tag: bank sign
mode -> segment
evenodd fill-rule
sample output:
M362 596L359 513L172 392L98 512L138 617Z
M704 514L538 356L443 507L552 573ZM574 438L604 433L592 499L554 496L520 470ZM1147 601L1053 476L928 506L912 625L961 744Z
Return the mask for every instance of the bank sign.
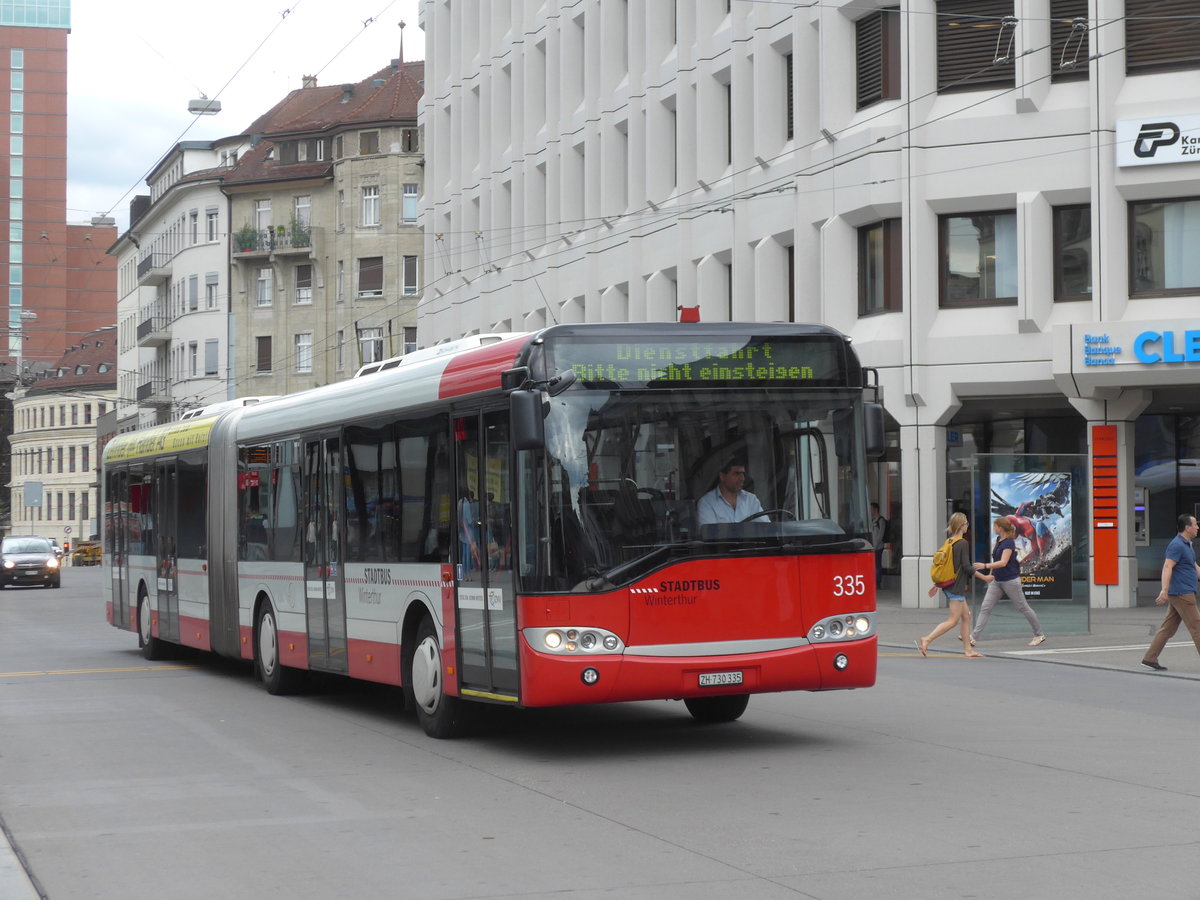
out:
M1184 162L1200 162L1200 115L1169 116L1149 116L1143 119L1119 120L1116 124L1117 154L1118 165L1123 167L1153 165Z
M1155 327L1132 329L1125 325L1119 325L1115 328L1084 330L1076 339L1080 355L1079 360L1085 368L1119 366L1125 364L1139 364L1151 366L1166 366L1183 363L1200 363L1200 325L1190 328L1186 326L1159 328Z

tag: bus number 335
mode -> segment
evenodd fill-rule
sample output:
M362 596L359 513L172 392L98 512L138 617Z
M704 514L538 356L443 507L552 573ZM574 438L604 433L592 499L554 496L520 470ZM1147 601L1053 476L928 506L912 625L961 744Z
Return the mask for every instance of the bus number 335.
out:
M850 596L860 596L866 593L865 579L862 574L856 575L833 575L833 595L837 597Z

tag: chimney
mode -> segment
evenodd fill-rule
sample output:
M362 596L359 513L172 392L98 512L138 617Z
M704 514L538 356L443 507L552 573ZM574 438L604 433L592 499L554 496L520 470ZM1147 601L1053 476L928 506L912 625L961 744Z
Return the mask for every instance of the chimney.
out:
M350 101L353 89L353 84L343 84L342 87L343 94L340 102L345 103Z
M302 89L317 88L317 77L314 75L304 75L302 78Z

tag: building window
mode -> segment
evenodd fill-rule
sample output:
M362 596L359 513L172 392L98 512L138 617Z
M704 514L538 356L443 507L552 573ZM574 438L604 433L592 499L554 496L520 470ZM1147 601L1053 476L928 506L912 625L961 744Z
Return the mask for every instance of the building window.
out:
M294 336L294 353L296 372L301 373L311 373L313 368L313 333L299 333Z
M859 257L859 316L868 315L873 313L898 311L902 309L902 232L900 219L892 218L858 229Z
M383 330L379 327L359 329L360 365L381 361L383 357Z
M92 424L92 405L86 402L83 406L83 424L88 425Z
M785 113L785 140L792 140L794 136L794 62L793 53L784 53L785 73L785 89L784 93L786 106Z
M295 304L312 304L312 264L302 264L295 267L295 283L296 289Z
M900 97L900 16L898 6L875 11L858 20L856 24L856 52L857 108L861 109L883 100L896 99Z
M1196 249L1200 244L1200 198L1148 201L1130 203L1130 256L1131 294L1138 296L1154 296L1191 295L1200 290L1200 256Z
M217 309L219 301L218 295L219 283L219 273L207 273L205 284L205 301L206 309L211 310Z
M358 297L378 297L383 295L383 261L382 257L359 258Z
M414 183L405 183L403 186L403 198L402 215L404 223L415 223L418 218L419 186Z
M340 159L344 157L344 135L339 135L334 138L334 159Z
M218 242L220 238L219 225L219 215L218 211L212 210L206 211L206 240L211 243Z
M361 224L368 227L380 225L380 196L379 187L375 185L362 187L362 205Z
M1090 32L1088 21L1088 0L1051 0L1051 82L1061 82L1087 79L1089 74Z
M188 309L193 312L198 310L199 306L199 279L198 275L190 275L188 278Z
M1013 16L1013 0L940 0L937 4L937 72L939 92L1015 86L1015 69L1011 47L1016 25Z
M90 518L89 511L90 513L89 505L90 493L87 491L83 491L80 496L81 508L81 518L86 524Z
M344 260L338 260L336 264L335 286L336 290L336 301L341 303L344 299L344 293L345 273Z
M84 444L81 448L81 471L86 472L90 470L90 447Z
M983 305L1001 305L1015 303L1017 298L1017 232L1015 212L1003 211L963 215L947 215L939 217L939 246L941 263L940 302L941 307L965 307Z
M199 216L198 211L192 210L189 215L189 237L191 246L200 243L199 232Z
M207 339L205 342L205 376L214 376L218 374L218 364L219 340L215 339Z
M198 343L194 341L189 343L188 348L188 377L196 377L198 373Z
M255 229L261 233L270 229L272 224L271 205L270 199L260 199L254 201Z
M71 404L70 411L71 423L73 426L79 424L78 405L76 404ZM82 374L81 372L76 374Z
M415 326L405 326L403 330L404 334L404 354L413 353L417 348L417 330Z
M411 153L419 152L419 130L416 128L403 128L401 131L401 148L402 152Z
M1197 39L1200 20L1196 20L1197 10L1195 0L1125 0L1125 31L1126 73L1132 75L1153 72L1200 68L1200 43Z
M311 224L311 195L303 195L294 197L293 212L294 223L297 227L304 228L308 228Z
M359 155L364 155L377 154L379 151L379 131L367 131L359 133Z
M273 271L271 267L259 267L257 270L257 276L255 292L255 298L256 306L261 307L271 306L273 299L272 293L273 287Z
M407 255L403 257L403 295L414 295L418 293L418 273L417 256L413 255Z
M1091 280L1091 224L1090 205L1058 207L1054 209L1053 231L1055 262L1055 301L1090 300L1092 295Z
M256 336L256 373L268 373L272 371L272 340L271 336Z
M73 474L76 470L76 447L73 445L68 448L68 471Z

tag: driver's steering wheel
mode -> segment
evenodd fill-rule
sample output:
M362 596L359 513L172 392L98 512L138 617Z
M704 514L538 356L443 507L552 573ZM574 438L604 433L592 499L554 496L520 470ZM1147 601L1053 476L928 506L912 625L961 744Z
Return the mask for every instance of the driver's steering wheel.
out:
M795 514L790 510L782 508L772 508L757 512L739 521L738 524L745 523L757 518L777 513L783 514L794 520L796 519Z

